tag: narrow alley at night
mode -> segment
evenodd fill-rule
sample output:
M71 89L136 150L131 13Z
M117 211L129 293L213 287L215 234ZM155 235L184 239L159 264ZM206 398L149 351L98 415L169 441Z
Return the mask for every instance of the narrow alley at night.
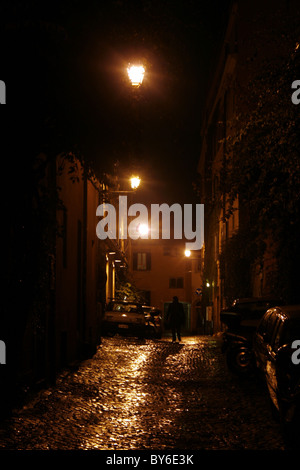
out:
M299 450L300 388L300 26L300 0L62 0L57 4L49 0L0 0L0 129L2 238L0 324L0 455L52 455L59 451L108 457L104 464L139 464L135 461L116 460L125 450L132 459L139 452L154 453L154 461L140 460L140 465L202 464L202 453L218 451L280 452L286 467L288 452ZM169 461L155 462L156 454Z

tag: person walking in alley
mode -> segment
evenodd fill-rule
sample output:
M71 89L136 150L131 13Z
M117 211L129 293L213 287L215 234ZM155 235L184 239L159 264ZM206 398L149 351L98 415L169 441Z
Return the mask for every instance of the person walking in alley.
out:
M181 339L181 326L183 325L184 321L184 311L182 303L180 303L177 296L173 296L173 301L169 306L167 316L167 322L171 329L172 333L172 339L174 343L176 340L176 334L179 341L180 343Z

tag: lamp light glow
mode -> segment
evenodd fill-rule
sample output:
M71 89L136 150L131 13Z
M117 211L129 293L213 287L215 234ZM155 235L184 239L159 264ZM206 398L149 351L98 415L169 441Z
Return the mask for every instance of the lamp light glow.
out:
M147 235L149 231L148 225L146 224L140 224L138 227L138 231L143 237L143 235Z
M141 180L138 176L132 176L130 180L131 182L131 188L134 189L138 188L140 184Z
M135 65L127 67L127 70L129 78L133 86L137 87L141 85L143 81L145 72L145 70L143 66L133 66Z

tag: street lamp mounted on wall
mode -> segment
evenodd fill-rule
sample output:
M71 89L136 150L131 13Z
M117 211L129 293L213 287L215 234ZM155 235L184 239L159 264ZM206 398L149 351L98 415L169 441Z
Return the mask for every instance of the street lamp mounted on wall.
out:
M127 69L128 75L130 80L133 87L138 87L142 84L144 77L145 72L145 68L141 65L129 65Z
M125 194L134 193L136 190L140 185L141 181L140 177L136 176L132 176L130 179L131 190L118 190L116 191L112 190L108 190L108 193L111 194Z
M127 190L115 190L111 189L105 185L103 185L102 193L103 201L107 202L110 197L114 197L119 196L126 194L131 194L136 192L141 183L141 178L138 176L132 176L129 180L131 189Z

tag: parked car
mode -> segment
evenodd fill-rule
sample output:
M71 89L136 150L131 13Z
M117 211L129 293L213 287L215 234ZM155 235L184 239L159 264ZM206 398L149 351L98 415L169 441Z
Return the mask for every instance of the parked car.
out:
M283 302L279 300L268 298L243 298L241 299L236 299L230 307L221 311L220 317L222 323L226 325L226 329L222 336L222 352L226 354L226 360L228 368L233 372L239 374L249 373L256 366L253 360L252 343L252 339L261 318L268 309L273 306L279 305Z
M162 319L161 310L157 309L156 307L148 306L143 306L142 308L144 312L145 316L146 326L146 335L152 337L161 339L162 335Z
M282 305L282 301L280 299L270 298L242 298L240 299L236 299L229 308L223 309L220 314L221 322L225 324L230 332L240 335L246 335L249 339L249 335L253 335L262 317L269 308Z
M137 336L141 338L145 336L146 332L146 324L144 312L141 304L135 302L119 301L110 301L107 307L102 322L102 335L112 335L116 334Z
M253 349L258 370L261 372L266 382L271 400L281 419L285 423L291 422L298 413L300 404L300 364L294 360L295 346L294 341L300 340L300 305L294 306L276 307L268 310L263 317L253 338Z

